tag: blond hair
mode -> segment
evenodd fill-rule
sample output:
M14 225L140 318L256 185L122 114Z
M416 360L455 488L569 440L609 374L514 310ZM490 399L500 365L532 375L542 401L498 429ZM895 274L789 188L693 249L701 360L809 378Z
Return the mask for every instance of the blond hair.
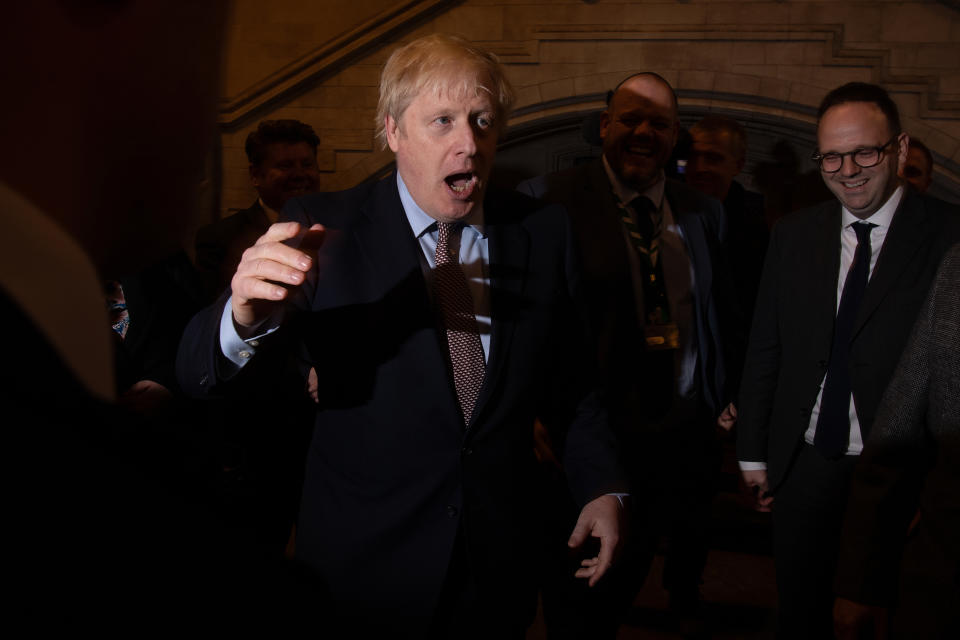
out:
M388 59L381 75L379 100L376 116L376 136L386 148L386 115L390 116L397 122L415 97L424 92L447 93L456 97L464 97L485 92L491 96L495 107L494 126L501 132L514 99L514 93L495 55L471 44L461 37L444 34L431 34L411 42L395 50Z

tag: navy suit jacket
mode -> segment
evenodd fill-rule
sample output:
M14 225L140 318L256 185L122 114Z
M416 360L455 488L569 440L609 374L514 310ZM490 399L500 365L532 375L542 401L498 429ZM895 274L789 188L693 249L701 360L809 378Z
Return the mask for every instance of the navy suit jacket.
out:
M458 532L462 537L480 593L493 616L532 618L535 601L532 557L537 541L534 486L533 419L569 427L565 457L572 489L579 503L622 488L607 420L586 380L589 369L576 297L579 278L564 213L515 193L488 193L484 206L490 253L492 336L485 380L470 424L465 427L457 403L446 347L421 265L422 255L402 209L394 176L345 191L304 197L288 202L284 216L309 224L321 221L329 230L307 282L297 293L283 330L298 335L318 373L320 398L307 467L297 539L297 556L323 578L342 613L359 616L361 627L381 625L417 633L429 621L441 591ZM183 386L197 394L207 394L218 382L218 327L223 301L195 318L181 345L179 365Z
M614 423L625 437L642 437L646 406L651 402L650 389L661 388L644 377L653 374L644 364L645 352L642 325L637 316L627 245L624 239L619 209L609 181L600 160L564 171L535 178L520 185L519 190L552 202L564 204L570 213L574 233L584 267L586 298L592 332L597 345L602 380L609 391ZM664 192L675 220L681 229L694 274L694 318L698 355L698 391L705 407L716 415L732 397L739 372L742 325L728 268L724 245L726 224L722 205L677 181L667 179Z

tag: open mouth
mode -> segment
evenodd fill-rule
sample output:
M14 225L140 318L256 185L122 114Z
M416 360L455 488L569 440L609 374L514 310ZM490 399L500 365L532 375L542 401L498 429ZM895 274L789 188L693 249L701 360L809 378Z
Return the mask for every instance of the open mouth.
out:
M655 150L653 147L645 146L629 146L626 150L629 155L633 156L637 156L645 158L652 158L655 154Z
M480 182L477 177L473 172L463 172L449 175L444 180L453 196L458 199L469 199Z

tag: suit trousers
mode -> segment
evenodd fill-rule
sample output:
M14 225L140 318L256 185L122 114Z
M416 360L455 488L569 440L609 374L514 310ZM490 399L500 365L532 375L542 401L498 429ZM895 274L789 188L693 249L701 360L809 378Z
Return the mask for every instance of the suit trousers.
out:
M463 525L458 530L454 548L435 614L427 634L427 640L485 640L489 638L501 638L505 640L523 640L532 621L532 609L529 617L512 615L508 612L494 609L484 600L483 591L478 584L476 574L471 565ZM396 637L395 633L391 632L391 637Z
M814 447L804 442L785 480L776 494L773 506L774 554L778 595L778 638L816 639L832 637L832 612L834 597L833 581L836 568L844 513L852 471L859 456L844 456L838 459L827 459Z

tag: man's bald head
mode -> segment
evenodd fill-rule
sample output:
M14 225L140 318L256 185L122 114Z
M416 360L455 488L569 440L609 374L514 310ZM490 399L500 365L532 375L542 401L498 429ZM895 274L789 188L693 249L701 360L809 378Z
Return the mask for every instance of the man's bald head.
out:
M608 92L606 101L609 108L619 92L622 98L626 92L642 90L642 86L652 83L659 83L670 95L674 117L677 117L678 111L678 100L675 92L669 82L659 74L647 71L634 74L625 78L612 90ZM622 87L624 92L620 92Z
M603 154L611 168L621 181L639 191L644 190L659 179L675 145L679 130L677 97L671 86L663 77L651 72L633 74L621 82L609 95L608 106L601 116L601 137L603 141Z

